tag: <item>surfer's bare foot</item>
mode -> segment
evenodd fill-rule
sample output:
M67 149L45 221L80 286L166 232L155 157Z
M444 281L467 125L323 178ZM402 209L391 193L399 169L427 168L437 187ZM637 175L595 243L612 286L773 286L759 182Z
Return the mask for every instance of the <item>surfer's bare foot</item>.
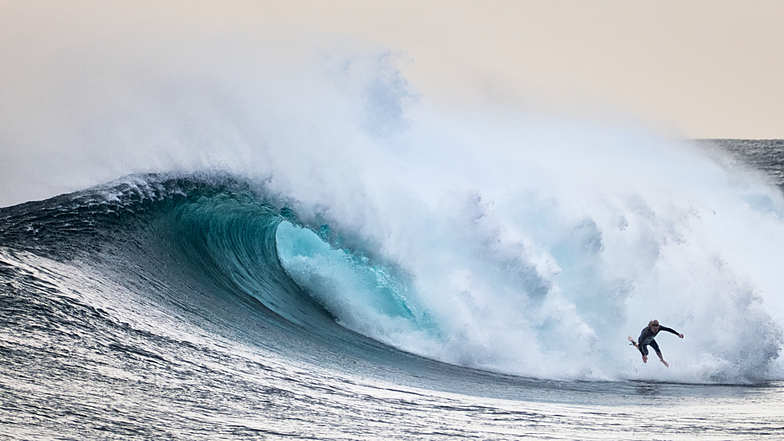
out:
M642 358L643 362L646 363L647 363L647 356L643 355Z
M661 359L661 362L667 367L669 367L668 361L667 363L664 359Z

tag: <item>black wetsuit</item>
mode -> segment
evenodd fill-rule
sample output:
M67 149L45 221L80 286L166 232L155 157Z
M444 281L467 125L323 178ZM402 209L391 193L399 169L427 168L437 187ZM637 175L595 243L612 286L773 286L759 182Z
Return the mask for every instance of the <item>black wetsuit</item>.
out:
M661 326L659 328L656 332L652 331L648 325L642 330L638 340L638 349L643 355L648 356L648 351L647 346L650 345L656 352L661 358L661 353L657 343L654 338L660 331L666 331L674 334L679 336L679 333L672 329L667 327Z

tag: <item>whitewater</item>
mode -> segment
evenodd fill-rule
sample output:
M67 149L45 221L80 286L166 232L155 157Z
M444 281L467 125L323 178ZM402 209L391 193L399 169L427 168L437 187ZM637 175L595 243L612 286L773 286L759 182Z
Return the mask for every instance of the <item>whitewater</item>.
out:
M0 208L0 434L10 439L161 438L194 439L266 438L325 439L511 439L523 437L566 439L776 438L784 432L783 298L784 202L779 181L719 145L661 135L621 117L588 120L495 106L465 108L436 105L407 82L393 53L364 50L295 51L222 44L193 51L79 48L78 57L102 68L99 76L66 69L51 57L25 59L21 65L59 69L53 77L7 80L0 109L4 208ZM657 339L671 367L644 363L626 341L654 318L686 335L683 340L662 333ZM782 143L770 140L763 151L779 151Z

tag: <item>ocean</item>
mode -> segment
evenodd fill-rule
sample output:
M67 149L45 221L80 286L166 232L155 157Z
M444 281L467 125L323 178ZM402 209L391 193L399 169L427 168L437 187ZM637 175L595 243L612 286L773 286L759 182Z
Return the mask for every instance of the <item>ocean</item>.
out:
M477 178L464 188L441 184L458 182L443 170L394 168L398 181L368 180L359 167L355 174L296 176L323 180L299 193L271 177L257 179L220 170L131 174L100 185L0 209L0 439L307 439L330 440L377 439L784 439L783 276L779 266L784 255L784 141L710 140L656 144L640 151L601 147L595 155L573 152L569 160L558 151L508 157L516 173L501 166L507 157L475 161ZM646 365L627 341L654 318L686 335L684 339L663 332L656 337L671 367L667 369L653 355Z

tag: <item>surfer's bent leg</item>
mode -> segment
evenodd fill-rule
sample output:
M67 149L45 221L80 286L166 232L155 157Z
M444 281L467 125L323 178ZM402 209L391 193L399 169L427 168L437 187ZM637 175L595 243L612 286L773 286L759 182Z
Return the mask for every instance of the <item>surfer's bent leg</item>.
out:
M644 357L648 355L647 343L643 341L639 341L638 344L638 349Z
M649 344L655 351L660 359L662 358L662 354L659 347L657 343L654 339L652 339ZM646 352L647 354L647 349Z

